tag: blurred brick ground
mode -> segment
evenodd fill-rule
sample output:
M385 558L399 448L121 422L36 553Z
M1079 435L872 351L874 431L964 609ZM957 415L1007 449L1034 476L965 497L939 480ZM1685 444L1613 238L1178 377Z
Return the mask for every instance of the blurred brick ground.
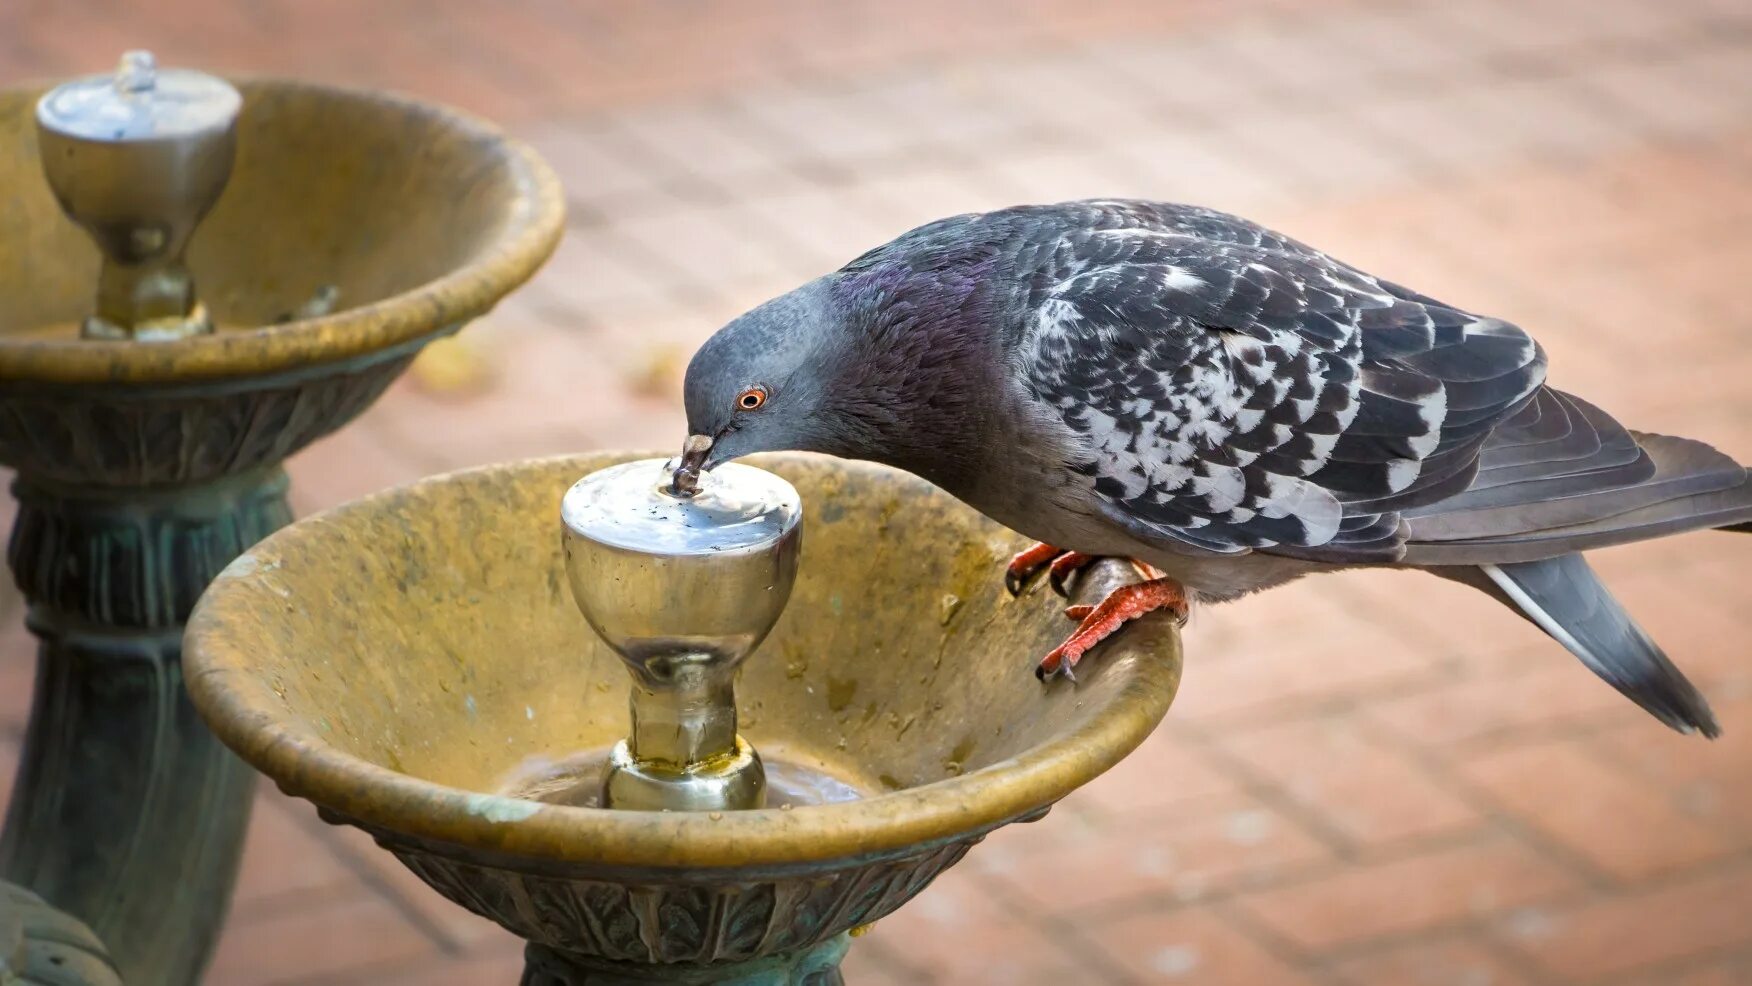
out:
M1239 210L1427 293L1526 324L1550 349L1554 379L1641 428L1692 435L1752 459L1752 289L1752 11L1743 0L1243 3L1088 0L1008 4L777 0L633 3L199 0L130 5L79 0L15 0L0 9L0 82L105 69L124 46L151 46L168 62L395 87L477 109L534 142L562 173L573 205L569 239L540 278L466 333L496 375L486 394L445 398L408 379L361 421L294 460L298 507L307 512L422 474L481 462L606 446L672 447L680 433L676 371L694 344L729 317L918 222L950 212L1087 195L1144 195ZM1752 983L1752 600L1744 539L1699 535L1600 553L1597 564L1714 701L1729 732L1715 745L1676 737L1639 713L1527 626L1467 590L1410 575L1352 575L1313 581L1196 617L1177 709L1140 752L1036 824L1003 831L855 948L853 983L1133 983L1463 986L1581 983L1657 986ZM263 790L233 917L209 980L216 986L511 983L520 963L508 938L438 899L353 833L324 828L305 807ZM0 596L0 775L15 758L30 670L16 597Z

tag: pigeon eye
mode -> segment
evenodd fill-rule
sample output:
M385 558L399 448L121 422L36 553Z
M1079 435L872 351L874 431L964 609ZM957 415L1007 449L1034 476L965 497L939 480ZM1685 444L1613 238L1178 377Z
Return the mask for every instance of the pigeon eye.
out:
M755 410L764 405L768 397L766 390L760 387L752 387L742 392L737 399L737 406L743 410Z

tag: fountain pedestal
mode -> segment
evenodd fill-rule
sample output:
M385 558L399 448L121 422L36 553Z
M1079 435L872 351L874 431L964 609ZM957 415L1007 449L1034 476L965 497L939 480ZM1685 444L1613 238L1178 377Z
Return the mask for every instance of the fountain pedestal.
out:
M0 877L29 888L92 928L129 984L176 986L198 982L228 904L256 776L211 736L188 702L181 659L184 622L210 580L238 554L291 519L283 460L366 409L429 341L456 330L530 275L554 247L564 214L556 181L531 152L473 119L387 96L285 82L230 83L188 72L157 72L146 57L131 54L118 75L81 80L55 90L0 90L0 464L15 469L19 507L6 558L29 605L28 625L40 641L33 706L0 846Z

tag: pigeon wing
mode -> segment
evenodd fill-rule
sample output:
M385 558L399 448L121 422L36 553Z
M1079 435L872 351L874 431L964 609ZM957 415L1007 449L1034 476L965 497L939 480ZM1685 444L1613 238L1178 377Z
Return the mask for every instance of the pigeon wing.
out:
M1471 485L1495 426L1533 404L1544 380L1545 356L1536 342L1515 325L1460 310L1383 281L1245 220L1205 209L1152 203L1090 202L1058 207L1057 223L1043 220L1016 361L1026 389L1060 417L1073 435L1071 469L1083 475L1105 512L1183 547L1229 554L1258 549L1328 561L1394 560L1402 554L1406 531L1399 512L1454 496Z

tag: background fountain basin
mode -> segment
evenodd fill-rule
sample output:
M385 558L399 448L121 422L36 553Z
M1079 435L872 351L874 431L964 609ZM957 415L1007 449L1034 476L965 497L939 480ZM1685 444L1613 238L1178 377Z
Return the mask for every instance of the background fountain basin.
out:
M271 465L349 421L372 402L428 341L459 329L533 274L559 241L565 213L558 181L532 151L485 122L443 107L374 92L283 80L241 80L236 163L223 195L195 233L188 252L198 297L212 313L218 332L181 341L116 345L79 339L78 324L92 310L99 266L98 248L57 206L39 159L34 106L48 85L0 90L0 299L0 461L39 482L126 487L201 483ZM330 287L336 292L333 311L297 318L299 309Z
M217 735L291 794L313 801L328 820L361 826L442 894L531 941L580 955L633 963L738 961L801 949L892 912L995 827L1032 817L1118 761L1162 719L1179 680L1179 634L1165 615L1142 618L1097 652L1077 685L1037 683L1031 667L1071 626L1043 586L1014 601L1002 589L1001 566L1023 541L920 480L886 468L802 454L753 458L796 484L805 504L802 566L789 608L740 676L742 732L766 758L843 780L867 796L848 802L710 814L619 812L505 797L536 760L559 762L606 746L626 733L627 674L585 624L570 595L560 551L558 501L579 475L635 455L611 454L497 466L428 480L357 501L279 532L242 557L216 581L191 620L186 655L190 693Z

